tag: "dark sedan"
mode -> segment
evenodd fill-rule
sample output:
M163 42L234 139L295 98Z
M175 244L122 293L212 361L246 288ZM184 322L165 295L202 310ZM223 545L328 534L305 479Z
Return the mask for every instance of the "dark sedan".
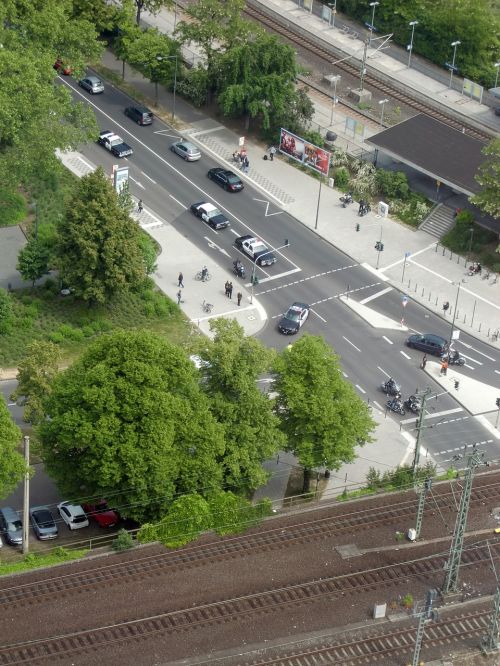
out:
M303 324L308 319L310 308L307 304L296 302L290 306L278 325L278 330L284 334L293 334L297 333Z
M441 356L447 352L448 348L448 343L446 339L440 336L433 334L413 334L407 338L406 343L408 347L417 349L426 353L429 353L437 356Z
M227 191L236 192L240 191L245 187L239 177L231 171L217 167L209 170L208 173L208 178L212 180L222 187Z
M219 209L212 204L207 202L203 202L199 203L191 204L191 210L196 216L200 218L215 230L221 229L229 227L229 220L223 215Z

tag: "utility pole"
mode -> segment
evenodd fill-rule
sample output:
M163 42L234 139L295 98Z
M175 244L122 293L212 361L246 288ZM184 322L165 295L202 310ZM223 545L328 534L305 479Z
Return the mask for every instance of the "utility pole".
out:
M414 539L419 539L423 520L424 509L425 507L425 502L427 494L431 490L432 486L432 478L427 478L422 486L420 486L417 492L419 493L419 501L417 510L417 514L415 530L416 534Z
M366 63L367 55L368 41L365 41L364 46L364 51L360 74L360 89L358 89L362 92L364 88L364 79L366 72Z
M500 647L500 588L497 580L497 587L494 599L494 607L490 622L488 634L483 637L481 641L481 649L484 654L490 654L499 651Z
M26 472L24 478L23 514L23 543L22 550L23 554L28 554L29 550L29 485L30 473L29 466L30 462L29 445L29 436L24 436L24 457L26 465Z
M414 480L416 479L417 471L419 463L420 455L420 441L423 421L425 413L425 407L427 399L430 395L432 389L428 388L423 391L422 395L418 393L416 395L422 400L421 407L417 420L416 425L417 435L416 439L414 457L412 465L412 472Z
M442 590L443 595L457 591L458 577L463 549L463 545L468 512L469 508L472 485L475 471L478 466L484 463L484 453L478 453L476 445L474 445L472 452L469 456L467 467L464 477L464 483L452 541L447 566L447 573Z
M420 666L420 655L425 625L428 620L437 620L437 613L431 609L438 593L436 589L430 589L427 594L425 605L422 611L417 614L419 618L419 622L417 630L414 655L413 657L412 666Z

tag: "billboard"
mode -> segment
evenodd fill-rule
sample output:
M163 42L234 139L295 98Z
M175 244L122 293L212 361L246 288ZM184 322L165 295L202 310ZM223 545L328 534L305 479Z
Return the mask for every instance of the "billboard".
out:
M310 168L317 172L327 176L331 160L331 153L293 134L282 128L281 131L279 149L281 153Z

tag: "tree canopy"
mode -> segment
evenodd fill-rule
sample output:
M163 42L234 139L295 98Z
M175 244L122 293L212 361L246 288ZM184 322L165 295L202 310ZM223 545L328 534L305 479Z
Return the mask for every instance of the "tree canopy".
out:
M322 338L305 334L302 338L277 356L274 366L275 376L274 389L276 393L276 412L280 418L282 430L287 435L287 449L295 454L305 469L305 483L309 469L324 466L329 469L337 469L344 463L352 462L355 457L355 446L372 440L369 435L375 426L366 404L356 393L354 387L343 378L338 357Z
M18 257L17 268L24 280L28 280L32 282L33 287L36 281L49 272L48 265L50 253L46 244L39 241L33 236L24 247L19 252Z
M53 476L64 494L73 497L104 497L112 493L113 502L123 515L139 520L148 519L155 520L163 517L174 498L179 494L198 492L204 494L221 487L223 474L218 462L224 453L224 427L217 423L209 408L208 399L201 390L197 371L182 350L149 331L113 333L98 340L69 368L56 377L46 408L47 419L39 428L42 455L49 473Z
M116 192L100 166L96 171L85 176L78 182L75 193L68 205L65 218L58 223L58 240L57 253L61 276L74 291L77 296L91 303L103 303L117 293L139 285L145 275L145 267L139 244L140 230L138 226L121 207Z
M486 213L496 218L500 218L500 138L495 138L482 151L487 158L480 167L476 175L476 179L482 188L481 192L473 197L471 201Z
M18 384L12 397L17 400L21 395L24 399L25 410L24 415L24 421L34 424L40 423L44 416L44 403L50 395L53 381L59 370L60 353L58 347L51 342L35 341L28 346L26 356L19 364L17 378Z
M13 491L25 473L26 468L23 456L16 450L21 440L21 432L11 418L4 400L0 397L0 498L6 497L9 493Z

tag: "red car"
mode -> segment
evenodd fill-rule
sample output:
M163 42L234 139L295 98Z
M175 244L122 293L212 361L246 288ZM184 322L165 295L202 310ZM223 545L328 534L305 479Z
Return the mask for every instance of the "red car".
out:
M62 60L59 57L54 64L53 67L56 71L63 74L64 75L68 76L72 74L72 68L68 65L63 64Z
M89 503L83 504L83 508L89 518L92 518L100 526L98 527L107 528L112 527L117 524L119 520L119 516L117 512L109 507L107 502L104 499L94 504Z

